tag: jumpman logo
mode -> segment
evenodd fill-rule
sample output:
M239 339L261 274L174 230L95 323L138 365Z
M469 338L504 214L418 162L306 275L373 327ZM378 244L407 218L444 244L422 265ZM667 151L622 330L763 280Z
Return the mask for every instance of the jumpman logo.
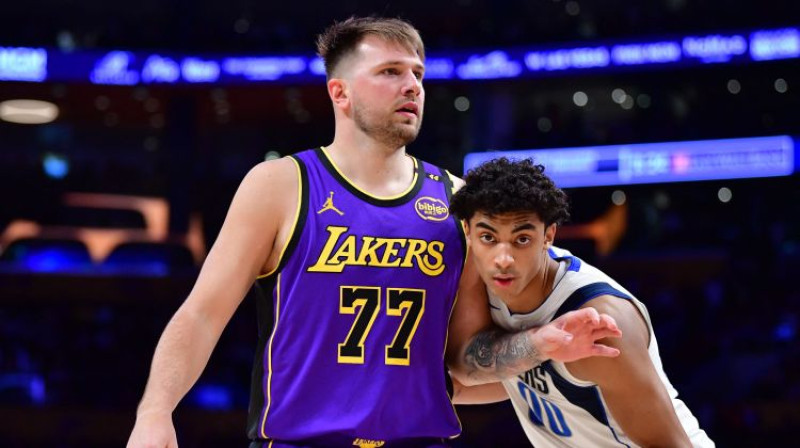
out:
M334 206L333 202L333 198L334 192L330 190L330 194L329 196L323 205L323 207L316 214L320 214L326 211L331 210L337 213L341 216L345 214Z

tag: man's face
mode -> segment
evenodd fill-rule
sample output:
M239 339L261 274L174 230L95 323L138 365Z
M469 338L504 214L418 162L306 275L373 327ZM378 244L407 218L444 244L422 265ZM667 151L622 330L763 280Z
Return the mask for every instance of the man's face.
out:
M543 281L548 254L547 250L555 234L555 223L546 228L537 214L530 212L517 212L493 216L478 211L469 221L467 229L467 236L471 253L480 275L492 295L505 299L515 299L529 287L535 287Z
M351 85L352 116L359 129L377 140L395 147L405 146L417 137L422 121L424 102L424 90L422 86L422 78L424 74L424 65L419 56L402 45L386 41L375 36L366 36L359 45L348 63L352 64L348 71L348 80Z

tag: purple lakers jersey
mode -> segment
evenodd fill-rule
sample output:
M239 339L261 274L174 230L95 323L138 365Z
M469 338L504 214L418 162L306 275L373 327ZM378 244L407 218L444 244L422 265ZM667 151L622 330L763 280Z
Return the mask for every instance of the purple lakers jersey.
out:
M324 446L389 446L427 439L446 439L459 435L460 425L448 394L444 357L447 329L465 257L465 241L460 223L447 212L453 183L448 173L414 158L415 178L407 192L393 198L376 198L363 191L346 179L322 149L304 151L293 156L299 173L299 205L293 232L275 272L258 279L257 284L265 294L260 309L260 341L254 370L249 422L250 439Z

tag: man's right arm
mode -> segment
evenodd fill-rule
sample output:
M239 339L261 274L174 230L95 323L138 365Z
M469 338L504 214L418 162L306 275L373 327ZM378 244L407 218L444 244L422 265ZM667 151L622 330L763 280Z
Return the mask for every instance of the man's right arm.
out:
M244 178L233 200L217 239L207 257L192 291L167 325L156 348L145 392L137 411L136 424L129 439L128 447L178 447L171 416L178 403L200 376L222 332L259 273L263 270L277 265L278 245L288 237L283 234L289 226L284 225L287 216L293 216L297 206L297 170L293 161L285 158L256 166Z
M458 297L449 325L446 357L452 376L464 385L471 386L500 381L521 374L549 359L568 362L593 356L616 357L620 351L598 342L602 338L622 336L613 319L609 315L599 313L593 308L586 308L566 313L557 319L544 325L517 332L507 332L492 324L485 285L478 275L472 260L468 257L460 282Z

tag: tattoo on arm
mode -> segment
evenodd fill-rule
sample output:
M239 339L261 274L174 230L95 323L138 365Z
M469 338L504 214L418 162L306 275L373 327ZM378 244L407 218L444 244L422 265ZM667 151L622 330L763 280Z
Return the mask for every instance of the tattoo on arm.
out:
M509 334L501 331L491 330L482 332L475 336L466 349L464 356L464 362L469 367L468 376L481 382L499 381L520 374L537 366L544 361L530 340L527 331Z

